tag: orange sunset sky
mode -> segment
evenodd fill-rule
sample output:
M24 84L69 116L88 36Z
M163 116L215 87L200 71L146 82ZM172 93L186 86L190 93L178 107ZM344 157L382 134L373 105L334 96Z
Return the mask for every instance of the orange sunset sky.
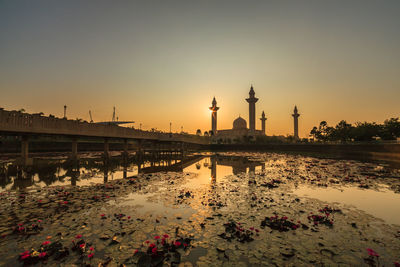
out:
M251 83L259 100L256 107L257 118L265 111L267 118L267 135L285 135L293 133L292 111L296 104L300 112L299 129L300 137L307 137L312 127L325 119L331 126L344 119L349 122L366 121L382 123L387 118L400 116L400 1L395 1L20 1L0 1L0 69L1 107L10 110L25 109L28 113L41 112L62 117L64 103L68 106L68 117L89 120L89 109L95 121L111 120L114 105L120 120L134 120L137 128L141 122L143 129L155 128L168 131L170 121L174 132L183 129L193 133L198 129L210 130L211 124L209 108L214 95L218 103L218 129L232 128L232 122L239 114L248 121L248 105L246 100ZM261 127L258 119L257 128Z

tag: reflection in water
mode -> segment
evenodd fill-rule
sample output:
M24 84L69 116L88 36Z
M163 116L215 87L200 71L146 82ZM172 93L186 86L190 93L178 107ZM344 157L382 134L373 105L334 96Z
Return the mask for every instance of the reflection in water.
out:
M389 184L391 172L379 164L363 164L359 162L351 161L321 160L299 156L277 156L271 159L267 157L262 158L215 154L211 156L193 155L176 158L163 158L157 161L148 160L138 161L134 160L110 159L106 164L103 160L94 158L82 159L78 161L54 160L39 160L32 166L25 168L9 163L0 163L0 184L1 190L22 190L26 188L69 185L78 186L105 183L115 179L125 179L140 174L163 172L189 172L197 175L195 179L187 179L184 185L188 188L198 188L205 185L211 186L212 193L219 182L225 182L225 177L233 174L241 178L241 174L248 174L248 196L246 201L250 203L258 186L251 173L262 173L267 179L274 178L282 179L288 184L293 181L294 194L318 199L329 202L337 202L352 205L373 215L392 223L400 224L400 216L395 214L400 214L400 200L396 192L400 192L400 185L393 183ZM387 177L381 181L387 188L378 192L376 188L360 189L360 178L367 177ZM332 178L338 178L338 182L331 182ZM336 184L340 184L335 188Z
M313 189L305 186L301 186L293 192L300 197L309 197L333 203L339 203L354 206L357 208L375 216L384 219L386 222L400 225L400 197L393 192L386 190L380 191L366 190L355 187L348 187L339 189L325 188Z
M113 159L106 162L100 159L91 158L72 161L51 159L45 160L44 159L36 161L34 165L29 167L23 167L9 163L2 163L0 171L0 187L4 190L20 190L25 188L34 187L69 185L76 186L89 185L93 183L105 183L112 179L125 179L141 173L152 173L169 171L176 172L191 171L186 168L194 166L193 172L199 172L203 173L209 168L207 176L212 178L215 183L217 178L217 169L224 167L232 167L231 171L222 171L222 177L230 173L237 174L248 171L255 171L256 166L263 166L265 170L265 163L250 161L246 158L240 157L228 157L217 156L207 157L196 155L190 155L184 158L162 159L157 161L151 160L138 161L134 160L128 161L120 159Z

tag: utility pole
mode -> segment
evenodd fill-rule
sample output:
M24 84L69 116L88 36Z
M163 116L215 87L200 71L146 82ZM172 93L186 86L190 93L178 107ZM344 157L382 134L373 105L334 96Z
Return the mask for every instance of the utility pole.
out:
M172 133L172 122L170 122L170 133Z
M66 119L66 113L67 107L68 106L64 105L64 119Z

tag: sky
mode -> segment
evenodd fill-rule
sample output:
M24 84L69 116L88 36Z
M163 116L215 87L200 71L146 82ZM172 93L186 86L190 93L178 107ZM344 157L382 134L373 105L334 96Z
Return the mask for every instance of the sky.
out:
M296 104L300 112L299 135L306 138L313 127L323 120L334 126L343 119L351 123L365 121L381 123L386 119L400 116L400 1L300 1L206 1L161 1L43 0L0 0L0 107L9 110L25 109L29 113L41 112L63 117L63 106L67 105L67 118L89 120L89 109L95 121L111 120L114 105L120 120L133 120L144 129L154 128L168 131L171 122L173 131L211 130L211 115L209 108L214 95L218 103L218 129L231 129L233 120L240 115L248 121L248 104L246 100L251 83L259 100L256 105L257 128L261 129L260 115L264 109L267 117L267 135L293 135L293 109Z

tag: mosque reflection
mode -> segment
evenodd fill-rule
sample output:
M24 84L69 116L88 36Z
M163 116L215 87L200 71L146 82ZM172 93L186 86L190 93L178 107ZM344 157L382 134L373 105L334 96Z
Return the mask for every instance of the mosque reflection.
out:
M191 168L204 174L208 173L211 178L211 182L215 183L217 178L217 166L232 167L231 173L236 174L255 171L257 167L261 167L261 171L265 169L265 163L261 162L252 161L245 157L213 155L209 156L197 155L189 155L184 157L171 158L145 159L140 161L134 158L130 159L115 158L106 162L99 158L91 158L74 161L50 159L37 160L32 166L26 167L22 167L9 162L0 163L0 186L1 190L21 190L27 188L31 188L47 186L80 185L89 185L93 183L105 183L112 180L119 179L125 179L142 173L145 174L159 172L180 172L187 171Z

